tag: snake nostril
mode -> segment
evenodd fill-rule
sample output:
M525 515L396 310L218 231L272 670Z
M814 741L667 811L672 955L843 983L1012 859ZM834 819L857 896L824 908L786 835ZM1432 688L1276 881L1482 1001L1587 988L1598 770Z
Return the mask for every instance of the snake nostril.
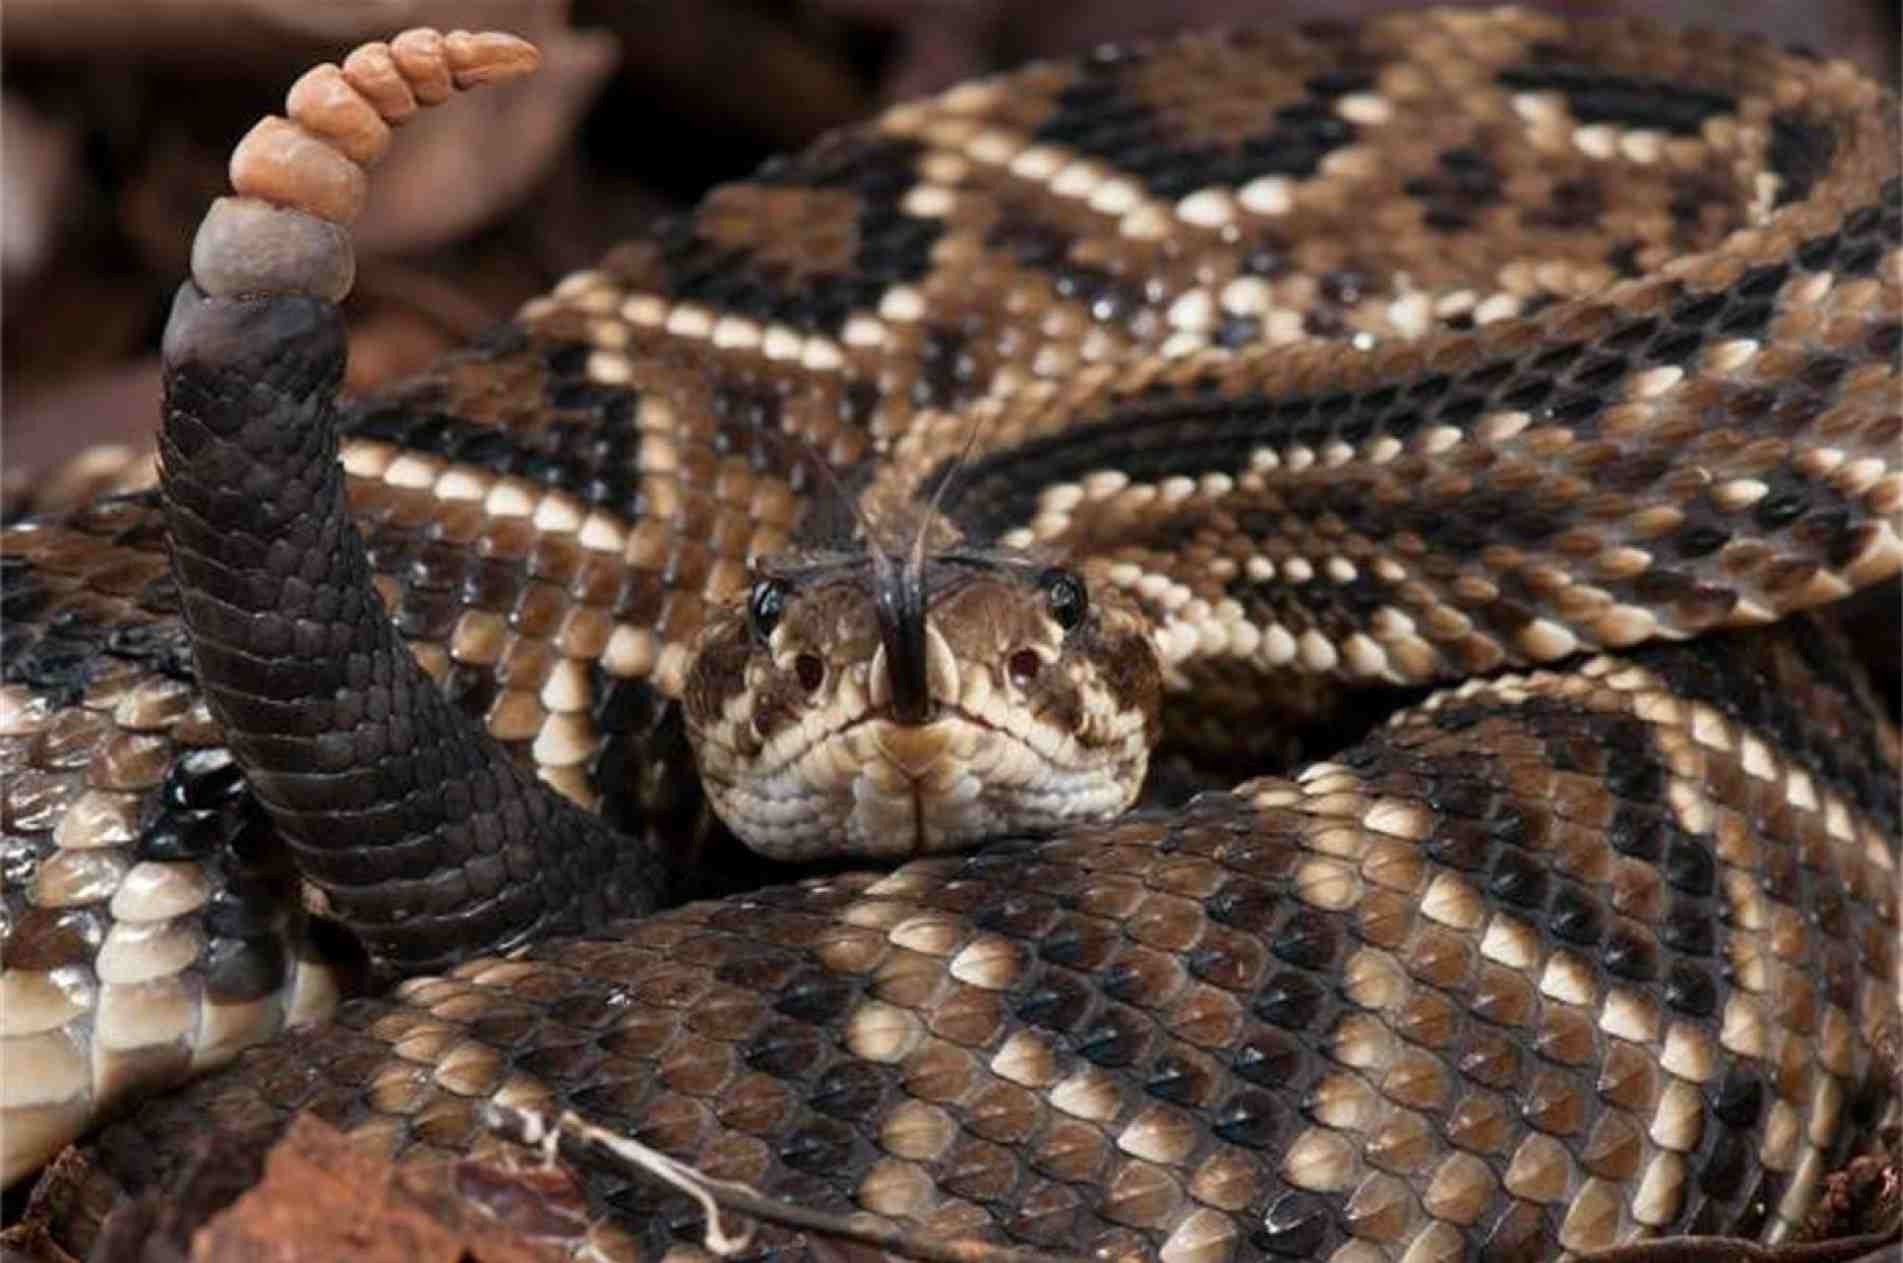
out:
M1025 687L1035 680L1042 667L1042 660L1032 649L1021 649L1010 656L1007 663L1007 668L1013 682L1020 687Z
M794 663L794 671L800 685L809 693L817 690L821 685L825 677L825 665L815 654L803 653L797 656Z

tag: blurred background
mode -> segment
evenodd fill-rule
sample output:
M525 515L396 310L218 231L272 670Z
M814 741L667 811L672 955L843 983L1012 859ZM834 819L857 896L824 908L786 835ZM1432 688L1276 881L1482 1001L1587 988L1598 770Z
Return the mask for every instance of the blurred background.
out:
M1195 27L1349 19L1398 6L1351 0L455 0L8 0L0 14L0 206L0 388L0 514L72 491L46 482L45 472L93 443L127 444L119 469L141 470L157 410L158 337L203 207L225 189L224 163L234 143L306 67L410 25L511 29L538 42L546 61L534 80L430 114L411 126L372 182L371 206L357 230L360 278L346 310L352 332L350 386L359 391L420 367L655 217L689 203L705 188L893 101L1026 60ZM1680 24L1751 32L1855 62L1893 83L1899 67L1897 0L1660 0L1650 4L1577 1L1535 6L1575 15L1635 11Z

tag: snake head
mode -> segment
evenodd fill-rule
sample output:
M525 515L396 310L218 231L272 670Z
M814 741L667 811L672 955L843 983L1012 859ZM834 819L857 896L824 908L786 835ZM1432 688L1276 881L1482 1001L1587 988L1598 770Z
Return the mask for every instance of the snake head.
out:
M704 783L718 816L752 849L778 860L841 854L894 857L956 849L999 834L1113 816L1130 806L1141 787L1158 729L1162 675L1143 612L1110 584L1091 584L1084 573L1001 552L954 552L911 564L861 553L762 565L745 597L709 624L687 678L683 712Z

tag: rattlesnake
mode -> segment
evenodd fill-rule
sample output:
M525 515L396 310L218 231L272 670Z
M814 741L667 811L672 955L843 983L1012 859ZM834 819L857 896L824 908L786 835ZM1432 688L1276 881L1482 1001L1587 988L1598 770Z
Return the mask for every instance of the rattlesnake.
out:
M1120 1258L1531 1256L1672 1230L1787 1235L1828 1169L1889 1104L1881 1046L1896 1039L1896 737L1815 607L1898 570L1902 201L1894 102L1850 71L1744 41L1502 11L1413 13L1359 27L1187 39L973 83L823 142L625 247L415 383L344 409L341 469L327 419L343 356L334 303L350 286L347 224L392 121L530 57L507 39L415 32L309 76L242 147L168 327L164 489L6 532L7 1096L10 1177L128 1096L328 1007L353 944L377 981L427 970L103 1131L72 1180L93 1193L165 1179L200 1128L256 1148L303 1106L408 1154L485 1149L480 1103L569 1104L707 1169L817 1205ZM1300 771L1127 818L1156 731L1197 758L1263 759L1287 730L1337 717L1362 686L1458 682ZM718 814L789 856L983 847L618 921L669 900L684 860L719 870L721 832L682 760L693 737ZM603 1184L590 1249L655 1254L691 1226L665 1195ZM1055 791L1023 767L1066 768Z

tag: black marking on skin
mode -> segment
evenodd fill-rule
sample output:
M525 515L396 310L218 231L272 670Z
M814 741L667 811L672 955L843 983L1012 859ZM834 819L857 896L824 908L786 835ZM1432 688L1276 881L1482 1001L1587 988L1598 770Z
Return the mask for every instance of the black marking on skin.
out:
M1128 1067L1145 1051L1150 1038L1149 1022L1134 1011L1121 1005L1109 1006L1078 1034L1074 1042L1075 1051L1094 1064L1106 1068Z
M748 1067L782 1080L801 1081L812 1075L816 1063L823 1055L825 1034L802 1023L774 1022L741 1046L740 1058Z
M1865 339L1865 349L1873 358L1895 364L1903 347L1903 322L1887 321L1875 327Z
M17 915L25 906L25 892L32 882L40 860L51 851L45 840L39 840L25 835L8 833L0 836L0 888L7 901L4 911Z
M1345 337L1349 331L1347 313L1357 304L1387 292L1374 274L1351 263L1326 273L1317 279L1317 299L1304 313L1303 330L1313 338L1334 340Z
M1417 380L1408 391L1378 390L1361 400L1343 394L1347 408L1335 407L1334 396L1275 399L1256 391L1226 398L1198 391L1149 390L1112 403L1103 419L981 458L946 494L947 514L961 523L974 538L992 538L1031 516L1041 488L1059 481L1075 481L1094 468L1118 468L1134 481L1149 482L1192 468L1196 470L1239 468L1256 446L1301 442L1318 444L1332 437L1368 437L1385 432L1402 438L1419 426L1441 401L1422 397L1443 394L1445 378ZM949 461L924 479L922 488L933 489L951 472ZM1321 417L1324 403L1331 419Z
M1695 249L1699 243L1738 225L1741 220L1732 185L1707 172L1682 172L1671 175L1667 181L1672 195L1666 209L1673 223L1672 243L1681 250Z
M540 430L511 432L489 424L463 419L412 401L392 401L344 415L341 425L342 439L384 441L407 450L440 456L454 463L478 468L497 476L515 476L571 494L589 504L629 518L640 516L640 476L637 465L639 439L630 422L615 427L592 421L555 421ZM633 393L623 395L631 410ZM600 416L600 405L591 405Z
M1381 292L1371 274L1364 268L1350 264L1327 272L1318 278L1317 287L1322 299L1344 307L1352 307L1368 297Z
M289 955L283 942L274 936L261 936L253 939L227 939L212 943L207 949L203 964L207 1000L217 1003L237 1004L253 1001L276 992L284 983L290 972Z
M1807 198L1816 179L1826 171L1835 152L1837 133L1832 127L1814 122L1797 112L1785 111L1772 115L1766 160L1769 170L1781 180L1773 202L1776 207Z
M1626 127L1657 129L1677 135L1696 136L1707 119L1735 111L1736 100L1727 94L1660 79L1626 76L1571 59L1567 50L1547 46L1533 50L1539 62L1503 69L1496 81L1510 90L1526 92L1556 91L1565 96L1571 116L1584 124L1609 123Z
M214 938L254 938L280 930L288 922L288 911L278 892L239 877L219 891L205 907L204 922L208 935Z
M589 780L599 795L597 814L621 836L640 838L660 855L659 869L665 874L667 904L720 897L787 877L788 868L763 859L744 846L712 813L693 759L679 705L659 693L647 681L612 676L597 663L590 666L593 725L604 739L588 767Z
M1272 279L1285 275L1291 268L1291 245L1286 239L1271 231L1263 231L1256 239L1255 244L1242 252L1238 266L1239 274Z
M339 420L343 440L381 441L502 476L515 476L570 495L629 522L641 519L650 512L639 467L640 434L633 419L640 393L587 380L584 374L587 346L561 343L544 350L548 376L543 397L553 415L547 424L533 430L510 430L443 411L441 390L431 387L400 398L379 401L345 411ZM716 423L710 441L716 455L744 454L754 473L790 478L798 491L800 472L786 441L777 441L782 396L773 384L726 378L714 384L709 404ZM392 552L393 539L380 533L371 542L376 569L399 574L412 560L413 540Z
M229 751L220 747L186 751L175 759L160 787L146 797L132 853L140 861L168 862L191 861L204 866L216 892L199 914L208 945L200 961L208 1001L225 1004L250 1002L279 990L290 976L288 933L297 899L297 881L282 842ZM345 970L340 979L348 987L361 961L361 947L342 941L318 946L318 955Z
M193 678L189 644L182 624L169 620L100 622L83 600L62 611L58 606L63 594L42 582L27 559L10 556L0 562L0 619L5 625L4 657L0 661L0 680L28 688L48 699L57 709L77 705L96 676L116 658L130 660L169 678L190 682ZM153 605L164 607L168 580L152 586Z
M53 594L37 577L33 563L18 555L0 555L0 617L16 635L20 625L36 618Z
M107 638L107 653L120 658L128 658L171 679L192 683L196 677L192 671L192 644L180 620L154 620L154 622L128 622L115 627ZM171 607L177 606L177 592L171 588L171 577L153 581L141 597L141 603L157 603Z
M1259 581L1241 575L1224 584L1224 593L1242 604L1251 621L1259 625L1279 624L1297 635L1313 627L1336 644L1367 625L1368 615L1391 600L1392 585L1361 569L1354 579L1344 584L1318 573L1298 584L1282 579ZM1280 533L1279 521L1284 515L1247 510L1235 515L1238 526L1252 538L1267 538ZM1347 489L1341 494L1325 493L1328 503L1346 506L1366 504L1366 498ZM1422 519L1436 516L1422 513Z
M442 686L445 697L463 713L478 721L485 715L501 689L501 685L492 666L480 666L452 661Z
M1037 208L1021 203L1007 203L986 233L985 246L1008 256L1018 265L1044 276L1055 296L1083 307L1099 323L1116 325L1145 307L1146 298L1141 284L1121 278L1100 267L1072 261L1069 254L1078 237L1073 232L1040 217Z
M1345 1231L1337 1225L1335 1213L1323 1198L1307 1192L1291 1191L1268 1201L1250 1238L1251 1244L1278 1257L1326 1258L1343 1239Z
M1625 240L1616 245L1607 253L1605 261L1620 277L1629 279L1642 275L1643 269L1638 260L1638 254L1642 244L1636 240Z
M777 385L723 376L713 384L710 407L715 426L710 442L717 455L725 456L745 452L755 473L776 470L780 462L774 459L781 445L765 438L779 435L784 404L781 388Z
M47 698L57 709L76 705L84 695L98 668L106 664L99 654L111 629L74 618L57 618L45 627L9 628L7 652L0 676L8 684L22 685Z
M820 968L802 952L765 949L738 920L733 933L722 920L731 910L716 912L706 944L723 962L714 972L724 981L758 973L784 974L772 1015L755 1034L735 1046L740 1064L800 1089L799 1123L776 1133L777 1159L766 1182L780 1195L839 1212L846 1211L851 1181L843 1189L823 1176L867 1168L876 1156L856 1128L867 1117L879 1117L891 1101L903 1098L904 1067L854 1059L839 1044L835 1024L864 997L864 980L844 979ZM624 1223L641 1225L636 1235L643 1256L659 1256L701 1228L699 1207L689 1199L650 1181L626 1183L609 1173L590 1175L590 1192ZM598 1061L603 1040L612 1035L616 1015L627 1005L624 977L571 970L560 1010L585 1017L594 1037L573 1046L576 1055ZM627 1117L638 1112L651 1087L646 1075L599 1074L564 1094L563 1104L597 1117ZM529 1053L528 1070L552 1081L574 1077L545 1050ZM776 914L785 892L766 891L740 915L751 921ZM559 962L546 948L538 956Z
M1402 193L1423 202L1423 224L1437 232L1451 232L1472 229L1477 214L1501 201L1502 186L1498 170L1483 152L1470 146L1446 150L1439 155L1438 168L1433 174L1413 178L1403 184Z
M912 403L919 408L953 408L970 397L979 374L978 364L968 350L971 338L964 330L940 324L926 325L919 350L919 375L912 387Z
M587 345L561 341L541 349L546 375L541 395L551 420L536 430L511 430L443 410L444 389L433 382L397 398L379 399L341 410L338 429L344 439L373 439L503 476L522 477L632 518L637 515L639 434L633 424L639 393L586 378Z
M1903 177L1893 177L1882 186L1879 204L1863 207L1847 214L1836 231L1808 239L1796 251L1796 264L1807 271L1832 272L1858 277L1874 275L1884 253L1903 245Z
M783 323L802 331L837 336L852 312L875 309L882 293L896 285L912 283L930 271L932 250L945 228L941 220L909 216L899 208L903 197L916 182L914 167L921 147L913 141L845 132L826 139L798 156L770 160L750 180L760 186L846 190L859 198L856 253L845 272L805 276L795 282L749 260L745 251L698 237L691 217L684 216L659 225L655 230L669 298L700 303L761 321Z
M702 810L697 779L680 775L692 765L675 708L646 681L613 677L596 664L590 667L593 723L604 739L590 767L590 778L601 795L600 814L615 829L635 834L658 821L678 821Z
M1334 91L1265 108L1260 130L1228 146L1189 143L1171 131L1164 114L1148 102L1126 95L1120 80L1125 69L1143 59L1145 53L1106 48L1086 59L1079 68L1079 78L1061 91L1054 109L1033 134L1034 143L1061 145L1099 159L1135 177L1154 197L1174 201L1207 186L1238 187L1264 175L1310 178L1328 154L1354 142L1358 129L1333 111Z
M1305 312L1303 319L1303 332L1312 338L1326 340L1339 340L1347 334L1348 327L1336 309L1321 304L1317 304Z
M884 393L876 380L860 377L845 383L841 389L838 410L839 417L849 425L862 430L870 428Z
M1376 85L1376 75L1372 71L1344 68L1318 74L1309 78L1304 85L1308 93L1317 99L1328 100L1351 94L1365 92Z
M155 814L149 817L141 832L135 852L142 858L164 862L205 858L215 853L225 842L225 823L215 814L178 812L167 815Z
M1255 447L1301 443L1314 447L1335 438L1354 445L1381 433L1404 441L1427 423L1465 428L1487 411L1503 406L1532 412L1533 424L1564 424L1579 442L1597 438L1596 420L1627 373L1657 366L1689 364L1712 341L1763 337L1791 264L1770 262L1751 270L1725 291L1686 292L1662 315L1628 316L1598 343L1610 354L1582 360L1585 344L1567 343L1538 348L1521 359L1482 364L1456 378L1436 373L1354 395L1270 397L1258 391L1220 396L1211 381L1182 388L1156 387L1114 401L1100 419L978 459L946 496L946 513L977 538L990 538L1030 520L1042 488L1102 468L1118 468L1136 482L1152 482L1179 473L1239 469ZM1847 215L1844 230L1800 247L1798 265L1815 271L1846 267L1846 255L1865 273L1873 271L1884 249L1903 244L1903 194L1886 185L1884 202ZM949 460L925 478L920 487L934 489L949 473ZM1626 480L1635 491L1650 483L1633 476ZM1540 530L1549 535L1568 524L1560 520ZM1622 373L1613 355L1625 356Z
M1254 1017L1275 1027L1298 1032L1325 1029L1335 1011L1330 988L1298 969L1285 968L1274 971L1253 996L1249 1008Z
M1760 475L1768 490L1741 523L1740 515L1720 510L1706 495L1682 501L1685 523L1657 549L1657 564L1633 579L1607 581L1607 589L1647 605L1668 607L1681 606L1689 617L1706 601L1721 601L1719 616L1729 611L1734 601L1723 589L1704 587L1669 562L1695 562L1716 552L1738 535L1753 533L1788 539L1803 554L1839 568L1851 562L1868 537L1856 505L1827 480L1812 479L1786 465ZM1793 433L1825 410L1829 403L1788 384L1774 390L1739 392L1740 407L1730 413L1743 433ZM1633 467L1631 486L1642 489L1664 474L1661 458ZM1609 485L1612 471L1603 469L1594 475Z
M1752 509L1753 523L1766 532L1785 530L1794 539L1825 557L1831 564L1844 565L1854 553L1858 533L1852 525L1858 513L1857 506L1828 481L1810 478L1788 467L1779 467L1762 477L1769 491Z
M1722 714L1759 734L1774 748L1810 770L1824 785L1849 801L1892 838L1903 828L1903 813L1897 800L1895 771L1885 759L1873 727L1849 733L1830 733L1781 682L1770 651L1751 642L1751 635L1728 633L1683 646L1647 645L1623 654L1660 677L1675 694L1709 704ZM1844 644L1812 623L1804 632L1779 638L1800 658L1816 683L1840 695L1849 710L1860 710L1865 687Z
M1718 860L1711 839L1687 833L1679 824L1667 796L1671 771L1654 745L1652 725L1631 715L1598 711L1560 696L1536 695L1517 702L1482 694L1450 702L1422 718L1438 734L1467 734L1452 746L1383 728L1339 760L1368 778L1368 793L1405 792L1412 785L1438 816L1423 847L1434 860L1464 871L1504 904L1513 905L1550 948L1564 946L1592 966L1595 986L1633 982L1653 985L1673 1021L1689 1023L1715 1042L1729 988L1721 939L1729 920L1717 878ZM1580 882L1562 869L1554 831L1572 827L1546 804L1511 798L1505 770L1494 756L1473 757L1475 746L1494 743L1470 730L1486 723L1540 742L1542 760L1556 771L1602 787L1616 802L1603 834L1621 864L1633 860L1656 868L1660 916L1620 904L1620 880ZM1757 1101L1746 1084L1732 1086L1727 1107L1739 1127L1754 1124ZM1664 660L1687 654L1685 646L1664 646L1656 652Z
M1216 344L1229 349L1238 349L1258 342L1262 336L1262 324L1258 318L1251 316L1240 316L1224 313L1214 337Z
M1605 207L1604 188L1598 179L1591 176L1582 176L1556 182L1546 207L1528 206L1519 212L1520 222L1524 228L1567 232L1591 231L1598 226Z

